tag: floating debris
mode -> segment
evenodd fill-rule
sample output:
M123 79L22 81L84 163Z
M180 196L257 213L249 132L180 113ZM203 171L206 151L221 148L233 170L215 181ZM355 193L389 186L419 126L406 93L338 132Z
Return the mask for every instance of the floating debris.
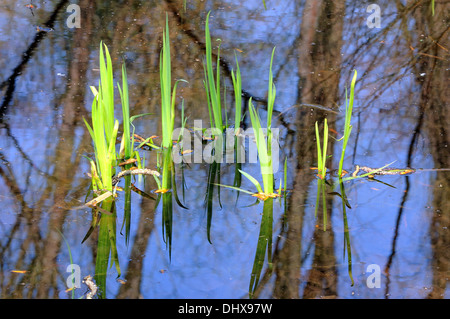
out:
M151 175L160 176L160 173L154 170L148 169L143 169L133 168L135 169L126 170L122 171L117 175L113 177L112 181L112 185L115 186L119 181L122 177L130 175Z
M281 195L280 194L272 193L266 193L260 192L252 195L253 197L257 197L259 199L263 201L267 200L268 198L272 198L281 197Z
M36 31L39 32L50 32L54 31L54 29L49 27L41 26L36 26Z
M133 164L133 163L137 162L137 159L133 158L129 158L131 159L125 160L117 165L120 166L124 166L129 164Z
M89 276L84 277L83 283L85 283L88 287L90 291L87 293L86 298L87 299L93 299L93 298L97 292L98 288L96 284L93 281L93 280L92 276L88 275Z
M111 215L112 213L98 206L97 205L107 198L108 198L114 194L110 191L106 191L106 192L88 202L83 205L75 207L69 208L72 210L76 210L86 208L91 208L108 215Z
M179 153L182 155L184 155L189 154L193 152L193 150L184 150Z
M25 7L29 8L33 16L34 16L33 8L34 9L38 8L34 5L30 3L31 4L26 4Z
M405 175L414 173L417 170L410 168L390 168L376 169L365 166L360 166L356 165L356 168L367 173L371 173L374 175Z

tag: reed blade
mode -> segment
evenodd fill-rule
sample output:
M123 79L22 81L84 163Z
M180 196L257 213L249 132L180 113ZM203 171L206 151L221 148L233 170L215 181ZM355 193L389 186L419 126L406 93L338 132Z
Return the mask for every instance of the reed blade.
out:
M235 133L236 135L241 125L242 109L242 83L241 74L237 57L235 54L236 66L236 74L232 69L231 73L234 91L235 103Z
M259 193L263 193L263 190L259 182L253 177L249 174L241 170L239 170L239 172L252 182L256 188Z
M130 119L129 102L128 85L126 67L124 63L122 66L122 88L118 83L118 87L121 99L122 109L122 119L123 133L121 147L121 152L123 148L123 158L127 159L131 158L132 153L133 137L130 133L130 127L131 123Z
M268 145L266 145L266 140L263 132L258 114L252 103L250 98L249 102L249 106L251 121L256 142L260 165L264 188L264 193L273 193L273 177L272 160L271 155L268 150Z
M216 75L213 71L212 52L212 48L210 32L209 26L210 10L207 15L205 26L205 42L206 52L205 89L207 93L208 103L209 108L210 106L210 113L213 114L209 116L215 121L211 125L223 132L222 110L221 105L220 82L220 47L217 55L216 68Z
M338 176L342 176L343 166L345 155L346 149L351 132L352 129L351 122L354 100L355 87L357 76L357 72L355 69L351 83L350 90L350 96L348 100L347 95L347 89L346 92L346 110L344 126L344 131L342 148L340 162L339 160Z

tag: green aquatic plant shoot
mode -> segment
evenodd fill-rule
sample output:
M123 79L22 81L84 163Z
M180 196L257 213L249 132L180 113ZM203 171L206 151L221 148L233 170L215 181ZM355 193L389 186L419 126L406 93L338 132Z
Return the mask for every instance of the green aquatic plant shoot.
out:
M267 120L266 127L267 137L264 136L259 116L255 108L252 103L252 99L249 100L249 109L250 117L254 133L260 164L265 194L273 194L274 187L273 184L273 170L272 147L272 136L273 138L271 127L272 117L276 93L276 89L273 80L272 66L275 50L275 48L273 48L271 56L269 72L269 81L267 105Z
M169 250L169 257L171 256L172 234L172 218L173 214L172 195L169 191L172 187L172 149L173 143L172 138L174 126L175 112L175 104L176 82L172 92L171 73L170 38L167 13L166 18L165 30L163 30L163 45L160 56L160 76L161 98L161 104L162 144L162 181L158 190L158 203L162 195L162 228L163 238Z
M271 129L272 117L274 106L276 95L276 88L274 83L273 82L273 73L272 68L274 55L276 47L274 47L272 51L269 69L269 83L268 88L267 109L267 126L268 134L267 138L270 142L271 138Z
M262 177L263 179L264 192L267 194L273 193L273 174L271 153L270 148L271 148L270 143L272 141L267 142L262 129L260 119L257 112L252 103L251 98L249 101L249 108L251 121L255 136L256 143L259 159ZM267 136L269 136L269 129L267 129Z
M249 112L256 143L257 151L259 158L260 166L263 182L263 188L256 179L249 174L239 169L237 170L255 185L257 192L252 195L264 201L268 198L278 197L280 194L274 194L274 181L273 170L272 147L272 135L271 124L275 98L276 94L276 89L273 80L272 67L275 49L275 47L272 52L270 63L269 80L268 105L266 129L266 137L263 131L260 118L257 111L253 105L251 97L249 100ZM234 186L220 185L247 193L249 192L238 187Z
M327 219L326 192L326 187L325 183L326 173L327 168L326 167L327 152L328 142L328 127L327 120L325 117L324 124L324 136L323 145L321 145L319 130L317 121L315 124L316 142L317 148L318 176L319 178L317 188L317 196L315 208L315 215L317 218L317 213L319 205L320 196L322 195L323 222L323 230L326 231Z
M175 115L176 90L179 81L187 82L184 80L176 80L172 90L171 71L170 40L168 20L168 17L166 13L166 19L165 30L163 30L163 47L160 56L160 76L161 98L161 114L162 136L162 147L171 151L173 146L173 136ZM171 167L163 165L162 189L169 190L171 182Z
M236 74L232 69L231 72L232 80L233 84L235 100L235 134L239 133L240 124L241 126L242 108L242 83L241 74L238 61L237 56L235 56L236 64Z
M122 66L122 88L118 83L118 89L120 94L122 107L122 115L123 119L122 123L123 127L123 134L122 138L120 154L124 159L128 159L132 157L134 140L134 136L131 136L130 131L130 117L129 104L128 87L126 67L124 63Z
M163 30L163 46L160 55L160 76L161 98L161 118L162 136L161 153L158 155L162 155L162 180L161 182L155 177L158 187L158 203L162 195L163 208L162 221L162 230L165 242L169 250L169 257L171 256L172 220L173 208L172 204L173 200L172 196L175 196L176 201L180 204L176 192L174 175L173 156L172 152L173 146L173 137L175 117L175 112L176 92L177 86L180 81L187 82L184 80L176 80L172 88L170 42L170 35L169 30L168 15L166 14L165 30Z
M234 141L235 169L235 175L233 183L233 187L240 187L242 178L240 171L242 167L243 158L245 151L241 146L243 141L241 134L240 136L241 131L242 113L242 82L241 73L237 56L235 53L236 71L231 70L231 75L233 84L235 105L235 110L234 133L235 134ZM237 192L237 200L239 197L239 192Z
M213 70L212 53L212 48L210 32L209 26L209 22L210 12L208 12L206 20L205 29L206 62L206 65L204 64L205 81L204 81L207 98L208 109L210 114L211 126L218 132L222 133L224 128L222 112L221 94L220 87L220 44L218 49L216 65L216 75Z
M170 39L167 13L166 15L166 19L165 32L163 29L163 47L160 56L160 76L161 98L162 143L162 147L168 148L172 147L172 136L174 128L175 112L176 90L179 81L186 81L182 80L176 80L172 90L171 73Z
M132 136L130 131L131 121L129 107L128 83L125 62L122 66L122 87L118 84L117 84L120 95L122 108L122 123L123 133L120 147L119 156L122 160L126 161L136 157L139 169L141 167L141 163L139 154L133 150L134 140L134 133ZM125 239L127 246L129 242L131 225L131 176L126 176L125 179L124 191L125 197L123 222L122 227L125 227ZM123 166L124 171L132 168L132 164L127 164Z
M264 262L267 256L269 271L272 271L272 248L273 226L273 198L281 196L281 183L280 185L279 194L274 194L274 180L273 169L272 146L272 136L271 124L274 105L276 94L276 90L273 79L272 67L275 49L273 48L271 56L269 71L269 82L267 106L267 120L266 127L267 137L265 137L261 126L261 122L257 112L252 103L251 98L249 101L249 108L251 121L254 132L257 149L259 158L264 190L261 187L256 179L243 172L241 173L252 181L259 193L253 195L264 201L260 232L253 265L249 287L249 298L253 298L256 290L258 286Z
M315 123L316 144L317 148L317 160L318 177L321 179L325 179L326 175L326 169L327 171L326 164L327 155L328 139L328 127L327 120L325 117L324 123L323 144L323 148L321 145L320 135L317 120Z
M220 43L217 52L216 67L215 74L213 69L212 48L211 38L209 25L210 11L209 11L206 18L205 29L205 62L203 63L204 73L204 83L211 129L210 130L212 142L214 146L211 150L211 154L214 158L209 168L207 187L205 199L207 218L207 239L211 243L210 231L212 216L212 211L214 186L220 185L220 173L221 165L218 157L222 152L216 150L223 150L223 143L222 136L225 128L227 127L227 113L223 114L221 95L221 83L220 60ZM220 187L217 187L217 195L220 205ZM225 123L222 121L225 116ZM220 137L215 140L214 137ZM226 105L226 100L223 104Z
M357 77L357 72L355 69L351 83L350 90L350 96L351 97L347 98L347 88L346 91L346 107L344 127L343 141L340 162L339 160L338 177L342 176L344 159L345 157L345 153L348 142L351 132L352 128L351 121L354 101L355 85Z
M250 98L249 103L250 117L254 133L259 158L264 190L261 187L256 179L247 174L242 173L253 182L253 184L257 187L258 193L253 195L264 201L261 225L249 286L249 298L253 298L258 285L266 256L267 254L267 258L269 271L272 271L272 248L273 226L273 198L281 196L281 183L280 185L279 194L274 194L274 180L272 150L272 141L273 137L271 128L274 105L276 94L276 90L273 80L272 66L275 50L275 46L272 51L269 70L269 81L267 105L267 119L266 128L267 136L265 137L261 126L261 122L257 112L252 103Z
M113 169L116 159L115 143L119 126L119 122L114 117L114 92L111 57L105 44L105 53L103 50L103 43L100 46L100 81L98 91L95 87L91 86L91 90L95 96L92 103L92 128L84 118L84 121L93 140L97 167L99 168L100 177L102 184L102 188L112 191L112 177L114 174Z

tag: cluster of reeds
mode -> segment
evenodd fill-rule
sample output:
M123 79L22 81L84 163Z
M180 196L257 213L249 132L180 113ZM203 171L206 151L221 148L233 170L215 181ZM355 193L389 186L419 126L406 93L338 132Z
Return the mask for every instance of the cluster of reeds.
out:
M207 220L208 240L210 240L209 232L211 221L213 192L214 186L218 186L218 199L220 205L220 186L224 186L241 192L249 194L257 198L257 202L260 201L264 202L260 232L249 287L249 296L252 297L257 286L266 257L271 268L273 209L273 199L281 196L282 191L281 182L278 193L274 193L274 181L272 145L273 141L272 126L272 117L276 94L276 88L273 82L273 74L272 70L275 48L273 48L270 61L269 74L269 81L267 99L267 123L262 123L257 110L250 99L249 104L249 114L256 144L263 187L257 179L241 169L241 163L236 161L236 172L233 186L220 184L220 164L215 161L211 164L208 176L207 205ZM223 134L224 129L228 127L226 103L222 103L221 97L220 58L220 44L217 51L216 68L215 73L213 68L212 49L209 27L209 19L210 13L208 13L205 28L206 60L204 67L205 80L204 81L210 118L212 134ZM240 159L242 155L240 145L237 141L240 134L240 128L243 116L242 111L242 79L237 56L235 56L236 70L232 69L231 74L234 92L234 103L235 158ZM251 191L241 188L241 175L247 178L255 187L256 191ZM284 194L286 194L286 162L285 164ZM216 151L224 146L217 142L215 146ZM215 141L221 142L221 138Z
M329 132L327 120L325 117L323 125L323 142L321 142L318 122L315 123L315 128L317 152L317 168L318 174L317 195L315 209L316 218L320 201L320 197L322 197L323 221L323 230L326 231L327 221L326 194L326 181L327 171L326 162L329 156L327 155L328 141L328 132ZM341 155L337 174L341 183L343 182L343 176L345 173L343 169L345 154L352 128L351 121L353 109L355 85L357 76L357 73L355 69L350 88L350 97L347 96L347 88L345 92L345 111L344 132L343 137L338 141L342 141Z
M94 209L92 224L83 241L87 239L94 229L99 226L99 232L95 279L98 283L100 294L105 291L106 277L109 261L114 264L119 275L120 271L116 242L116 219L115 198L119 177L125 178L125 205L123 226L128 244L131 214L131 189L141 194L132 184L132 176L142 173L145 160L139 156L139 148L145 145L157 150L159 174L150 170L158 187L156 205L162 200L162 233L170 254L171 246L173 197L181 207L186 208L177 197L173 153L176 93L179 80L172 83L171 71L170 38L167 14L163 35L163 43L160 58L161 116L162 138L161 145L154 145L152 138L140 139L136 148L133 120L145 114L130 116L127 77L125 65L122 66L122 85L117 84L122 106L122 137L119 151L116 150L116 142L119 129L119 121L114 115L114 84L112 62L106 45L100 43L100 80L98 88L91 87L94 97L92 104L92 123L85 122L93 141L95 153L95 159L90 158L93 200L86 204ZM249 194L264 202L263 216L250 287L251 293L256 288L266 255L270 265L271 256L273 199L281 196L281 181L278 193L274 193L274 182L272 148L272 116L276 93L276 89L273 80L272 66L275 51L274 47L270 61L268 98L267 103L267 121L264 129L257 110L250 99L249 104L249 113L254 133L260 165L263 188L256 178L240 169L240 162L237 166L234 186L227 186ZM212 47L209 29L209 12L206 21L205 35L206 51L204 70L204 81L213 138L222 134L228 126L226 102L222 100L221 83L220 58L220 44L218 50L214 69ZM235 135L238 139L242 118L242 82L237 55L236 58L236 69L231 72L234 91L234 117ZM208 214L207 237L210 242L210 229L214 186L220 187L220 161L212 161L208 178L207 200ZM250 192L239 187L241 174L248 178L255 186L256 192ZM213 150L222 148L222 138L218 138ZM182 106L182 125L187 124ZM236 154L241 151L239 146L235 148ZM179 135L178 142L182 141Z
M96 267L96 280L100 287L100 291L104 291L109 258L120 274L116 243L116 213L114 200L117 184L113 177L120 162L125 180L125 205L123 225L128 243L130 226L132 174L125 174L133 169L135 164L142 169L145 160L141 158L137 150L144 144L158 151L158 169L161 174L152 174L157 185L157 206L162 198L162 233L170 254L171 246L173 199L182 207L186 208L178 199L175 180L175 167L173 161L173 152L176 94L177 86L180 80L172 82L171 69L170 36L167 14L160 57L161 116L162 138L161 145L154 145L152 137L140 140L139 146L135 147L133 119L146 114L130 116L126 67L122 65L122 85L117 84L122 107L122 126L123 133L119 152L115 148L119 127L119 120L114 117L114 88L112 62L106 45L100 44L100 82L98 88L91 87L94 97L92 104L92 124L85 122L93 140L95 152L95 160L90 158L93 197L93 222L84 241L96 226L100 226ZM253 130L259 160L262 183L242 169L241 163L236 162L236 174L233 186L220 184L220 161L215 160L211 163L208 178L206 198L207 205L207 238L211 243L210 232L214 186L218 187L218 197L220 205L220 186L225 186L253 196L264 203L260 232L250 281L249 292L251 298L257 286L266 257L271 265L273 210L273 200L286 194L287 167L285 160L284 173L284 187L280 178L280 188L275 193L272 145L273 141L272 122L276 93L272 70L275 48L273 48L270 59L267 101L267 121L263 123L256 108L250 98L248 112ZM213 64L213 52L209 27L210 11L206 17L205 34L205 42L204 83L214 145L213 152L223 147L221 138L213 138L223 134L228 125L226 103L222 98L221 80L220 59L220 44L217 49L215 62ZM318 173L319 179L318 194L325 194L325 187L328 135L328 125L325 118L322 144L317 123L315 123L318 155ZM234 94L234 125L235 139L239 137L242 118L242 80L237 56L235 56L236 69L231 71ZM355 71L348 101L346 95L346 115L341 159L339 163L339 176L341 176L344 156L351 130L351 121L356 75ZM241 188L241 174L255 186L255 191L249 191ZM242 157L240 144L235 141L235 158ZM326 204L323 196L324 218L324 230L326 227ZM184 107L182 107L182 125L185 126ZM177 142L181 142L180 135Z
M209 22L210 12L207 13L205 28L206 63L204 66L205 79L204 83L207 96L207 102L213 134L222 134L225 127L223 120L223 114L221 96L220 50L220 44L217 51L216 72L213 71L212 54L212 47L209 26ZM217 140L221 142L221 139Z
M180 207L186 208L178 199L175 178L175 167L173 161L173 151L176 96L177 86L180 80L172 81L170 39L168 17L166 13L166 18L159 64L161 96L161 118L162 138L161 145L156 145L150 137L139 141L139 145L135 147L133 120L141 115L130 116L126 66L122 65L122 84L117 83L122 109L122 133L120 149L116 151L116 142L119 132L119 120L114 116L115 92L112 62L107 46L101 43L99 52L100 78L98 88L91 86L94 97L92 104L92 122L84 121L93 141L95 154L95 159L89 158L91 170L91 187L93 198L89 206L93 208L92 224L83 241L87 239L94 229L99 225L99 231L96 261L96 280L102 293L105 289L106 275L110 259L120 277L120 269L116 241L116 216L115 199L117 187L117 170L129 172L137 165L137 169L143 169L145 160L141 158L137 150L144 145L148 146L159 151L158 167L160 174L152 174L158 188L155 192L157 206L162 198L162 232L170 254L171 246L173 198ZM276 193L273 166L273 148L272 118L276 95L272 69L275 51L274 47L270 56L269 81L267 96L267 121L263 123L255 106L250 97L248 113L253 130L258 154L262 184L253 176L243 170L241 164L236 162L235 179L233 185L221 185L220 180L220 161L214 160L209 169L206 195L207 217L207 238L211 242L210 233L214 187L217 187L219 204L220 204L220 185L251 195L264 204L259 238L253 266L249 289L250 298L257 287L266 256L271 267L273 210L273 200L286 194L287 167L285 161L283 186L280 178L280 187ZM221 136L229 125L225 97L221 83L220 42L217 48L215 60L209 25L210 12L207 13L205 28L205 42L204 83L213 144L212 153L223 148ZM356 69L351 81L349 97L345 91L345 112L344 131L340 156L338 173L344 216L345 246L347 250L349 262L349 271L351 275L351 255L346 217L346 208L350 207L346 197L343 182L351 179L365 177L376 171L356 176L343 177L343 168L346 150L352 129L351 123L357 74ZM316 215L322 198L323 218L323 231L327 225L326 192L328 137L329 128L326 118L323 124L323 140L320 136L319 123L315 123L317 154L318 186L317 190ZM240 129L243 117L242 102L242 79L237 55L235 57L236 69L230 70L234 92L234 123L235 140L240 134ZM131 210L132 174L123 174L125 181L125 204L123 225L127 244L129 240ZM241 188L241 176L246 177L255 187L255 192ZM235 158L242 158L240 144L235 141ZM186 124L183 103L181 116L183 129ZM432 1L432 12L434 16L434 1ZM217 152L211 156L223 154ZM179 135L178 142L182 141Z
M178 83L185 80L176 80L172 88L170 38L168 21L168 17L166 13L165 29L163 32L163 46L160 55L160 77L161 99L161 115L162 141L161 145L162 149L162 180L161 182L156 178L159 189L157 190L159 202L161 195L163 204L162 211L163 218L162 222L164 239L168 247L169 253L171 257L172 233L173 195L177 202L183 207L179 201L176 192L173 158L172 154L175 117L176 92Z
M208 183L206 195L208 240L210 240L210 229L212 214L212 200L215 186L217 187L218 197L220 206L220 186L230 187L245 193L249 193L259 199L264 201L268 198L277 196L273 190L273 179L272 156L271 144L272 140L271 123L276 91L273 81L272 68L273 58L275 49L273 50L270 63L269 86L268 96L266 133L265 135L258 114L250 99L249 103L250 107L249 113L254 131L263 180L264 190L261 186L258 181L247 173L241 170L241 163L237 159L236 164L235 178L233 186L223 185L220 184L220 162L217 157L223 153L219 151L223 148L222 138L213 138L223 134L225 129L229 127L226 104L222 99L221 82L220 57L220 43L217 49L215 64L215 71L214 69L211 38L209 24L210 12L208 12L205 27L205 42L206 52L204 66L204 83L211 126L211 130L214 146L212 156L216 156L210 167L208 175ZM240 160L243 156L239 141L240 129L243 116L242 111L242 79L237 56L235 56L236 66L236 70L231 70L231 74L234 92L234 106L235 158ZM248 178L256 187L257 192L250 192L240 188L241 182L241 174Z
M100 203L96 204L93 210L93 218L91 227L83 241L87 238L98 224L100 230L98 239L96 263L96 280L102 292L104 291L106 280L106 275L110 256L117 269L118 274L120 275L120 269L117 252L116 241L116 217L115 204L113 196L113 183L112 178L115 174L116 160L116 142L119 126L119 122L114 115L114 93L113 72L111 58L107 46L100 43L100 80L98 89L92 86L91 89L94 94L91 113L92 117L92 126L84 119L93 141L95 153L95 161L89 158L91 165L91 183L94 199L105 198ZM127 85L121 93L123 103L127 97ZM100 215L97 209L101 205L102 214ZM124 108L128 108L128 104L125 102ZM126 82L126 78L122 79Z
M357 72L355 69L350 88L350 96L347 95L347 88L345 91L345 111L344 130L343 137L337 141L342 141L341 155L337 175L339 180L340 190L340 194L336 192L331 192L334 194L339 195L342 201L343 216L344 224L344 255L347 251L348 273L353 285L351 253L349 230L347 220L346 208L351 208L348 202L345 191L344 180L362 177L363 176L353 176L343 179L344 174L346 173L343 168L345 154L352 128L351 121L354 101L355 85L357 77ZM328 141L328 125L326 117L323 124L323 142L321 142L319 130L317 121L315 124L315 128L317 151L317 166L318 174L317 193L315 209L315 215L317 218L318 209L320 205L320 199L322 199L321 206L322 206L323 224L323 231L326 231L327 223L327 218L326 183L327 171L326 162L328 157L327 153Z
M273 169L272 146L273 141L272 126L272 117L276 94L276 88L273 82L273 78L272 67L275 50L275 48L273 48L270 61L269 76L269 83L267 103L267 118L266 127L264 128L261 122L258 112L252 102L251 97L249 100L249 113L255 139L260 166L263 185L262 188L258 180L249 174L241 170L238 171L251 181L256 188L256 192L251 192L235 186L222 185L224 186L235 189L242 192L250 194L260 200L264 201L269 198L279 197L280 195L274 193L274 178ZM233 75L233 81L235 89L235 96L241 91L240 81L235 79L240 79L240 73L238 70L237 74L239 74L236 78ZM236 112L238 113L235 120L238 125L240 122L240 107ZM238 132L240 128L235 128L236 132Z
M257 201L263 201L264 203L259 237L255 255L249 288L249 296L252 297L258 285L262 269L267 256L270 268L271 266L273 210L273 199L281 196L281 181L278 194L274 192L274 181L272 145L273 141L272 126L272 117L276 94L276 88L273 82L273 75L272 70L275 48L273 48L270 61L269 74L269 82L267 102L267 120L264 127L257 110L253 104L251 97L249 101L249 113L255 139L259 161L263 186L259 183L258 179L238 168L239 173L246 177L255 187L256 192L248 191L239 187L241 182L237 183L235 178L234 186L217 184L249 194L257 198ZM235 134L238 135L241 121L241 96L242 92L241 85L241 75L238 62L236 57L236 73L232 72L232 78L235 96ZM284 180L286 185L286 161L285 164L285 178ZM234 151L239 152L239 147ZM283 190L286 191L285 185Z
M91 90L94 95L91 112L91 125L85 118L84 121L93 141L95 160L88 157L91 168L91 187L93 199L84 205L92 208L92 222L83 242L88 238L98 225L99 230L96 260L96 270L95 279L99 287L99 293L100 297L105 290L107 269L110 261L115 266L119 277L121 272L118 257L116 239L116 215L115 200L118 180L118 176L125 179L123 190L125 195L122 229L125 229L125 242L129 244L131 219L131 191L133 190L141 195L149 196L135 187L132 188L132 176L136 173L156 175L157 172L143 169L143 164L145 159L141 159L139 153L134 147L134 130L133 119L147 114L130 116L127 74L125 64L122 65L122 86L117 81L117 86L120 96L122 115L122 132L120 148L116 150L116 144L119 128L119 120L115 116L115 94L113 66L108 48L105 44L100 43L99 55L100 77L98 88L91 86ZM116 173L120 169L123 173ZM145 141L141 143L149 143Z
M227 118L226 111L222 109L221 88L220 55L220 44L217 51L216 68L214 73L212 46L209 24L210 12L208 12L205 24L205 60L203 64L204 74L204 84L211 128L210 131L212 136L208 137L212 139L213 144L212 153L213 160L209 167L207 187L205 198L207 218L207 239L211 244L211 237L210 233L213 208L213 197L215 186L218 185L217 190L220 206L220 161L221 151L223 147L222 139L223 133L227 123L223 124L223 117Z

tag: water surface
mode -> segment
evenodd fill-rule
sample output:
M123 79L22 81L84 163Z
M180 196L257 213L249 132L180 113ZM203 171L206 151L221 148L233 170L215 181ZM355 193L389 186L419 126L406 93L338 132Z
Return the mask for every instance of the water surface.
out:
M0 214L0 293L2 298L78 298L84 296L87 287L66 292L67 266L72 262L80 266L81 276L94 275L97 243L96 231L86 242L81 243L91 223L91 210L68 210L85 202L89 186L89 163L82 155L93 155L92 142L82 118L90 119L92 96L89 86L98 84L98 52L100 40L108 45L119 80L121 63L125 61L129 79L131 114L154 113L136 121L136 130L142 137L160 133L159 56L165 15L167 11L171 33L173 77L189 81L179 86L178 95L184 99L185 112L191 122L196 119L209 123L203 83L204 33L206 14L211 10L210 26L215 52L220 38L223 82L227 89L228 119L234 118L230 70L235 67L235 55L239 58L245 92L253 98L264 119L271 50L276 47L273 69L277 93L273 126L280 129L280 162L286 158L289 195L285 204L274 203L272 260L265 260L255 298L448 298L449 252L449 172L426 170L409 175L383 176L378 179L390 185L363 179L344 184L351 209L346 209L351 251L352 282L348 268L342 200L337 196L327 196L328 228L323 232L321 216L315 217L317 178L309 168L317 165L314 123L326 119L338 138L342 135L345 104L345 88L349 86L353 70L358 71L352 132L344 166L352 170L355 164L377 167L396 161L392 166L431 169L449 169L448 26L449 5L439 1L432 17L429 1L377 2L381 9L381 28L368 28L368 2L322 1L267 1L267 11L259 0L242 2L206 1L183 5L183 1L148 1L130 0L119 3L80 0L81 28L68 28L68 1L37 2L32 10L15 1L5 0L0 6L0 84L1 91L0 198L3 208ZM210 243L207 239L207 218L205 196L209 164L193 164L184 170L186 210L174 204L171 258L163 240L161 207L133 193L131 239L127 246L121 229L124 198L117 199L117 241L121 271L119 279L114 266L108 271L106 298L247 298L263 213L263 204L253 205L255 198L242 194L223 188L214 195ZM342 144L331 139L329 169L337 168ZM221 184L233 184L234 165L221 166ZM367 280L372 273L369 264L380 268L380 286L371 288ZM259 164L245 163L242 169L259 178ZM146 167L156 167L155 152L146 152ZM150 181L135 184L150 193L157 186ZM284 174L282 165L276 175L276 186ZM244 178L242 187L251 190L253 185ZM50 32L37 31L36 26L53 28ZM182 183L181 170L177 170L177 182ZM119 94L117 112L120 118Z

